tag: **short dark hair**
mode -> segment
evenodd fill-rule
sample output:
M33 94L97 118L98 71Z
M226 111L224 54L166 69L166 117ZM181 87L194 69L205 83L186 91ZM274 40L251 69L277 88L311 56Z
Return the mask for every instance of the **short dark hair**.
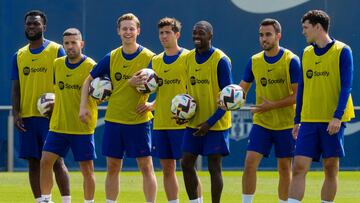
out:
M24 20L25 22L28 16L40 16L42 20L44 25L46 25L47 21L47 17L46 17L45 13L39 10L30 10L32 11L28 11L25 15Z
M275 33L281 33L282 30L281 25L277 20L269 18L267 18L263 20L262 21L260 24L260 26L265 26L272 25L274 27Z
M301 20L302 24L303 23L308 20L310 24L315 25L318 23L322 26L325 31L327 32L329 31L330 23L330 18L328 14L324 11L320 10L311 10L304 14L304 15Z
M194 27L201 26L205 27L208 32L212 35L213 33L213 29L212 25L207 21L203 20L201 21L197 21L199 22L195 23Z
M173 32L175 33L180 32L182 27L181 23L177 19L173 18L166 17L161 19L160 20L158 24L158 28L162 28L166 26L171 26Z
M140 28L140 22L137 16L136 16L132 13L128 13L124 14L117 19L117 26L120 27L120 25L121 21L128 20L134 20L136 24L137 28Z
M71 36L73 35L81 37L79 38L82 39L82 35L80 31L76 28L69 28L65 30L63 34L63 36Z

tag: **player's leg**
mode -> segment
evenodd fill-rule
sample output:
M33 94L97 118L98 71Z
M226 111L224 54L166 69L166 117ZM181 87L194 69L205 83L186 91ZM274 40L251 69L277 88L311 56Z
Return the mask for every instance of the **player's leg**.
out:
M329 135L327 131L327 124L323 124L321 130L321 138L323 154L323 166L325 177L321 192L321 200L331 202L334 200L337 190L338 179L339 163L339 158L343 157L345 156L344 147L344 132L345 124L342 124L338 133L334 135Z
M146 201L147 202L155 202L157 189L157 182L156 177L154 171L152 159L151 154L151 126L150 122L146 122L141 124L131 125L123 125L124 129L124 144L126 151L127 157L136 158L138 166L142 174L143 180L143 189Z
M279 175L278 194L279 200L283 201L287 201L289 192L289 188L291 180L292 175L291 174L291 169L292 171L291 164L292 158L278 158L277 161L277 166Z
M107 164L107 173L105 183L106 202L115 202L117 198L119 191L120 187L119 182L119 173L122 167L122 161L124 153L124 146L122 141L123 131L121 124L105 121L105 126L102 147L102 155L106 156Z
M51 198L47 196L51 195L51 191L53 186L53 166L55 162L59 157L57 154L51 152L45 151L43 151L40 166L41 167L40 174L40 184L42 196L45 197L43 200L51 200Z
M202 154L208 157L208 169L210 173L211 179L211 190L212 202L220 202L223 187L222 170L221 165L222 161L222 157L229 155L230 151L229 150L229 136L230 130L225 130L223 131L208 131L207 135L203 136L203 150Z
M64 162L63 158L59 157L54 164L53 169L55 175L55 179L59 189L61 195L63 200L63 202L70 202L71 199L70 194L70 183L68 170L64 163ZM42 143L44 143L47 136L48 136L49 132L49 119L45 118L36 118L36 120L38 127L37 129L41 135L43 140Z
M113 157L108 157L106 158L107 162L107 173L105 181L105 186L106 200L109 200L116 201L120 189L119 180L119 172L121 171L122 165L122 159L112 158Z
M179 187L176 175L176 160L172 159L160 159L160 163L162 167L163 175L163 181L164 187L166 194L167 198L169 201L178 199L178 195Z
M277 158L277 165L279 176L278 192L279 202L286 202L288 198L289 185L291 181L292 159L294 155L295 145L295 141L292 135L292 129L287 129L283 130L272 130L272 137L274 142L275 148L275 154Z
M222 161L222 156L223 155L219 154L208 155L208 169L210 174L211 180L211 190L212 202L215 203L219 203L220 201L221 196L223 188L222 169L221 165Z
M185 186L188 196L190 200L195 200L199 198L200 196L198 193L198 191L199 179L195 169L195 165L198 155L196 155L186 152L184 152L181 160L181 164Z
M256 190L256 185L257 179L256 172L257 174L257 169L263 157L267 157L269 155L272 146L271 131L261 126L255 124L253 125L249 135L249 140L247 148L246 156L244 164L244 169L242 179L242 201L245 203L250 203L253 201L253 197Z
M94 169L93 160L89 160L87 161L81 161L79 162L81 171L84 179L83 183L84 195L84 199L87 200L92 200L94 199L95 187L95 178Z
M85 202L94 202L95 185L95 181L94 166L93 161L96 157L95 149L94 136L93 134L89 135L67 135L71 143L71 147L74 157L75 161L79 161L81 171L83 176L83 184L84 196Z
M289 203L293 201L300 201L304 198L305 186L306 175L311 165L311 161L319 161L321 153L320 141L318 133L317 125L313 123L302 123L297 137L295 150L294 155L295 155L293 164L292 175L292 179L290 184L289 193L289 197L288 199Z
M334 201L337 190L338 180L339 162L339 158L337 157L333 157L331 158L327 158L323 160L323 165L325 177L321 191L321 200L327 201L331 202Z
M196 172L195 166L198 155L202 153L202 142L203 138L198 136L192 136L196 129L187 128L184 133L182 151L183 151L182 155L181 164L186 191L190 201L196 202L200 202L199 198L201 198L201 191L202 191L201 187L200 180Z
M40 161L42 153L43 144L43 140L42 136L38 133L37 129L36 122L33 118L23 118L24 125L27 130L24 132L19 132L19 146L20 144L19 158L26 159L28 163L28 169L29 173L28 176L31 189L34 197L37 201L41 199L40 180Z
M146 201L147 202L155 202L156 198L157 186L157 182L156 177L154 171L153 164L151 156L146 156L148 157L140 157L136 158L138 166L142 174L143 180L143 189Z
M43 200L50 199L49 195L51 195L51 190L53 186L53 171L55 162L61 157L65 157L69 149L69 143L64 134L52 132L49 132L46 138L46 141L43 149L41 161L40 166L41 166L40 179L40 183ZM69 196L70 192L68 192L66 196L68 197L62 202L70 202L70 198ZM67 173L65 177L68 177Z

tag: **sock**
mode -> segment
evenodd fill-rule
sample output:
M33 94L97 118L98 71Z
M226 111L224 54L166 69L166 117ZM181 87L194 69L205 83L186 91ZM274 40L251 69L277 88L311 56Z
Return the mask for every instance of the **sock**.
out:
M288 203L300 203L300 201L295 199L289 198L288 201Z
M194 199L189 201L189 203L200 203L199 197L198 199Z
M245 203L252 203L254 195L252 194L242 194L242 202Z
M200 203L203 203L203 197L202 196L198 198L198 199Z
M47 194L49 195L41 195L41 199L44 201L51 201L51 194Z
M112 200L106 199L106 203L116 203L116 201Z
M84 203L94 203L94 200L84 200Z
M333 203L333 201L329 201L321 200L321 203Z
M177 200L171 200L167 202L169 203L179 203L179 199L175 199Z
M154 203L152 202L145 202L148 203Z
M288 201L287 200L283 200L279 199L279 203L288 203Z
M41 203L42 199L42 197L38 197L40 198L36 198L35 201L37 203Z
M62 203L71 203L71 196L62 196L61 199L62 199Z

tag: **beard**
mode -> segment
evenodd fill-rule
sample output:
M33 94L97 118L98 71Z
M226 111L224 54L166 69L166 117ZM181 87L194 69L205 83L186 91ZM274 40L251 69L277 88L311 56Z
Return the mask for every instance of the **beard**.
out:
M43 34L42 32L38 32L33 36L29 36L27 32L25 30L25 35L28 40L30 41L34 41L38 40L42 38Z

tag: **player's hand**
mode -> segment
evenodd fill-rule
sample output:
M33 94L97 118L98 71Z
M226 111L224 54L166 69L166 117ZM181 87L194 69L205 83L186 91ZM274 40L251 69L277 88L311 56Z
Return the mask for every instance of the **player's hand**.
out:
M327 129L328 133L330 134L328 135L334 135L338 133L340 129L341 125L341 120L337 119L338 118L333 118L329 123Z
M14 122L17 129L22 132L26 132L26 128L25 127L22 119L19 115L15 115L14 118Z
M204 136L208 133L208 129L209 130L211 126L206 122L203 123L197 126L200 128L195 132L194 131L193 136Z
M153 111L154 109L153 103L149 102L144 103L146 104L139 104L136 108L136 112L141 115L143 115L147 112L149 111Z
M257 105L250 106L254 108L250 110L252 111L250 112L255 113L261 113L272 110L274 107L274 102L271 101L263 97L259 97L264 101L261 104Z
M141 73L143 72L140 70L138 71L128 80L128 84L133 87L137 87L141 85L146 83L147 77L145 73Z
M45 106L45 109L47 109L46 113L45 111L44 114L45 116L50 119L51 118L54 106L54 102L51 102Z
M295 140L297 139L298 133L300 128L300 124L295 124L293 130L292 131L292 135Z
M228 111L228 110L223 101L223 100L220 99L220 95L221 93L220 91L217 95L216 101L219 108L223 110Z
M170 118L175 120L177 125L182 125L190 121L188 120L179 118L175 116L173 116Z
M91 115L89 110L85 107L80 107L79 116L80 120L84 123L87 124L89 119L90 121L91 119Z

